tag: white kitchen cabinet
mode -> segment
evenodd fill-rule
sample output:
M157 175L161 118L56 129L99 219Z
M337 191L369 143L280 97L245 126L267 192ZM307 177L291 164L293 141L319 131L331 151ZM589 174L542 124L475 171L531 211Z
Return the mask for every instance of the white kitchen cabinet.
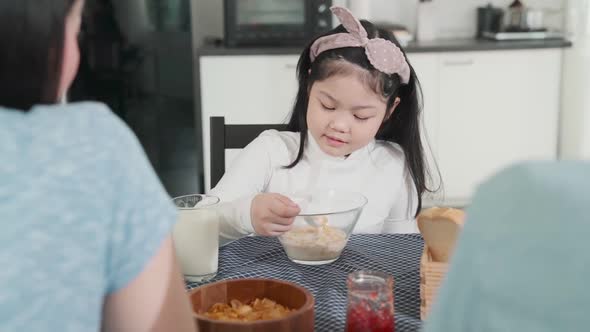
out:
M439 105L438 104L438 54L434 53L418 53L408 55L408 59L414 68L421 85L423 96L423 117L422 121L424 132L434 149L435 151L437 137Z
M437 147L438 161L443 178L445 191L444 203L448 205L463 205L468 203L478 184L498 170L516 161L534 159L557 159L559 89L562 49L532 50L475 52L465 52L441 54L439 58L439 109Z
M210 141L209 120L210 116L224 116L227 124L262 124L283 123L287 121L297 92L296 67L299 55L241 55L239 56L200 56L201 111L204 171L204 182L206 191L210 190ZM228 151L225 165L229 165L235 156L235 152Z

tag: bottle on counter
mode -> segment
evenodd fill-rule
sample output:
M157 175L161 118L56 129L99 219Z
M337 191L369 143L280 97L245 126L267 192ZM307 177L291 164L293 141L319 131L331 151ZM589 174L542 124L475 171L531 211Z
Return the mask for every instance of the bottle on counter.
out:
M417 6L416 38L419 41L431 41L437 39L437 31L438 27L437 24L439 15L436 11L435 5L432 0L420 0Z
M508 6L508 12L507 19L508 17L507 26L507 31L521 31L526 30L526 9L523 3L519 0L515 0Z

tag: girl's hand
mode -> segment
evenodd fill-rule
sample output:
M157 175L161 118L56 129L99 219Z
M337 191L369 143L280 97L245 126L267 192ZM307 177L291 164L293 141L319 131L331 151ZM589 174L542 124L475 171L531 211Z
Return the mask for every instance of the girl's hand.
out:
M253 227L256 233L265 236L278 236L290 230L295 217L299 214L300 210L299 206L285 196L275 193L263 193L255 196L252 202L251 209L251 218Z

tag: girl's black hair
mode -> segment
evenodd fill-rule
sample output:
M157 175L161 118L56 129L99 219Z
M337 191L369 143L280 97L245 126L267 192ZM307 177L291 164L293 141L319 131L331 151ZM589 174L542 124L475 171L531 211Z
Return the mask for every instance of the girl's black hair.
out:
M26 111L36 104L45 104L54 103L59 100L58 91L61 73L65 33L65 24L67 16L76 0L1 0L0 5L0 93L0 106Z
M309 93L314 82L323 80L338 73L334 68L334 62L343 60L361 67L369 72L373 82L367 81L373 89L384 96L387 100L387 112L391 109L397 97L401 98L400 102L393 113L384 121L377 133L375 138L396 143L400 145L404 152L408 170L413 180L418 197L417 215L422 207L422 195L425 191L433 192L426 184L426 178L431 175L425 160L423 147L420 132L420 122L422 106L422 94L419 82L414 69L409 63L411 72L409 84L402 84L398 74L389 75L376 70L367 59L364 48L358 47L351 47L334 49L323 52L311 63L310 56L310 48L315 39L303 51L298 62L297 73L299 88L288 125L288 131L300 132L300 143L298 153L295 160L285 168L291 168L298 164L303 157L308 126L306 121ZM393 35L389 31L377 28L371 23L362 19L361 23L367 32L369 39L376 38L382 38L393 42L405 53ZM346 32L342 25L321 36Z

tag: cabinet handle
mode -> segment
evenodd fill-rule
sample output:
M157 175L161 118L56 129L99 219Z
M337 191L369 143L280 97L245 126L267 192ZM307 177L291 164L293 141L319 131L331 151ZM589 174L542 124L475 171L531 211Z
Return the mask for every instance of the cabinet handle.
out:
M296 69L297 67L297 65L295 64L285 64L285 68L288 69Z
M469 66L474 64L474 60L470 59L466 60L448 60L443 63L446 66Z

